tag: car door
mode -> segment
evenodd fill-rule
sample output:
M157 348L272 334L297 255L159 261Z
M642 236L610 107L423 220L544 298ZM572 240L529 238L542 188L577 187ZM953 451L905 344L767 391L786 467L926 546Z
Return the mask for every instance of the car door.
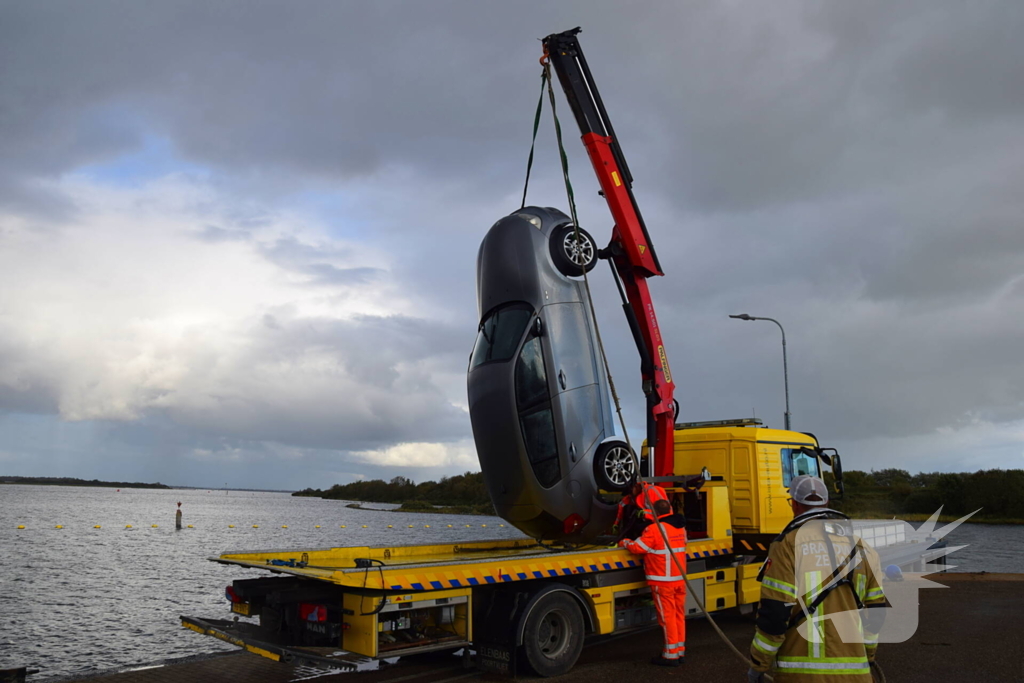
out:
M571 470L578 464L585 461L605 434L601 405L601 390L598 380L598 357L586 311L581 302L553 304L543 307L541 313L544 324L546 345L549 351L551 371L549 381L560 453L566 470Z

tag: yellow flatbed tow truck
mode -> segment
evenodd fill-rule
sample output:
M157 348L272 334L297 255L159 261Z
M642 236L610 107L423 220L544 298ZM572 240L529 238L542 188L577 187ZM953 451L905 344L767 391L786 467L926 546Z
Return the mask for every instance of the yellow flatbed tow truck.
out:
M566 672L576 663L585 638L650 626L656 619L640 560L613 544L581 547L556 546L528 539L435 545L356 547L227 553L211 559L224 564L267 570L278 576L234 581L227 591L234 620L181 617L184 627L217 637L264 656L354 670L376 660L442 650L458 651L482 669L513 675L524 667L546 677ZM751 610L761 591L756 577L771 541L793 517L786 490L793 477L803 474L822 476L822 464L830 468L837 493L843 489L839 453L820 447L813 434L767 428L757 419L678 424L670 370L645 279L662 273L631 189L631 177L573 30L544 38L545 79L549 62L559 78L614 219L613 243L604 251L615 269L624 307L641 357L641 373L648 406L648 437L654 453L641 452L640 472L649 472L645 480L665 488L675 509L686 516L687 537L688 616L699 613L698 599L709 613L734 608ZM898 537L899 529L878 529L878 535ZM907 552L910 562L921 552Z
M432 545L350 547L224 553L211 561L274 572L274 577L235 580L227 593L235 616L257 618L257 622L181 617L184 627L220 638L272 659L301 660L314 665L353 669L369 661L433 651L463 649L479 668L515 676L524 667L546 676L561 674L574 665L586 636L611 634L651 625L656 618L639 558L613 545L570 548L525 539ZM675 425L675 471L694 474L656 477L687 517L688 615L698 615L697 597L710 612L734 608L749 609L759 596L757 573L770 541L793 516L786 502L788 480L802 473L819 474L822 455L838 471L838 456L824 454L813 435L765 428L755 419Z

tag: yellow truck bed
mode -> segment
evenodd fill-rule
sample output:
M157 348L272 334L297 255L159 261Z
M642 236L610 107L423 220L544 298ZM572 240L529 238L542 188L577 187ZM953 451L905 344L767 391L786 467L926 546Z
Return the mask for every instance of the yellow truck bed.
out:
M640 567L640 560L627 551L611 546L594 546L572 550L543 546L532 540L500 540L457 544L358 547L225 553L210 559L225 564L231 564L317 579L352 588L403 591L430 591ZM730 541L703 539L688 543L687 558L693 560L732 554Z

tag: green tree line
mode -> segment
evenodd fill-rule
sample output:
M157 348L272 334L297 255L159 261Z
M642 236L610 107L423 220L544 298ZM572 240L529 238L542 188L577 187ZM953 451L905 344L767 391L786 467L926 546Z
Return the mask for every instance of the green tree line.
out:
M491 507L490 499L485 486L482 473L467 472L461 475L443 478L439 481L427 481L417 484L407 477L397 476L388 481L380 479L358 481L347 484L333 486L327 490L307 489L294 493L295 496L308 496L342 500L386 503L439 505L453 507Z
M0 476L0 484L45 485L100 487L156 489L168 489L172 487L159 483L122 482L116 481L86 480L68 477L33 477L11 476Z
M942 505L944 515L960 516L979 509L976 519L1015 521L1024 521L1024 470L986 470L970 473L944 473L938 472L913 474L901 469L890 468L871 472L853 470L844 472L845 498L835 506L851 516L888 516L904 514L932 514Z

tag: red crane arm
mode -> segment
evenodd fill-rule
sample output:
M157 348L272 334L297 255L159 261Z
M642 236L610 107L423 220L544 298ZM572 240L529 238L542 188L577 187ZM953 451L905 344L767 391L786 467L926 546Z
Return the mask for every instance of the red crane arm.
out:
M673 464L675 407L673 382L653 302L647 284L647 277L664 275L632 191L632 178L577 39L580 28L571 30L551 35L544 39L545 59L550 60L582 133L582 139L614 221L611 243L604 253L610 258L628 304L623 306L641 358L641 371L644 392L647 398L647 440L654 453L654 476L672 475Z

